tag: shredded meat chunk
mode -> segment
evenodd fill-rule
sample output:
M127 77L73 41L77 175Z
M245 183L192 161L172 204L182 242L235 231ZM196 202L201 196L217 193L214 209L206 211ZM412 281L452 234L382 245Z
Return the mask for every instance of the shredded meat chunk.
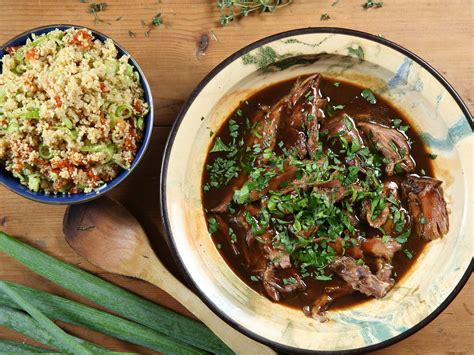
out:
M377 257L381 257L387 260L391 260L394 254L401 249L401 245L393 239L389 239L386 243L380 238L372 238L363 241L361 245L363 251Z
M393 285L380 279L370 271L369 267L365 265L358 265L354 259L350 257L343 256L341 257L336 257L330 266L331 269L348 283L354 289L368 296L372 296L378 298L384 297Z
M425 177L421 178L410 174L402 184L402 190L404 195L408 197L409 207L417 233L422 239L429 240L437 239L448 233L449 227L448 215L442 189L440 186L442 182L433 178Z
M264 271L262 280L264 288L268 296L273 300L278 302L281 298L281 293L290 293L298 289L302 290L306 288L306 285L299 275L295 272L291 278L295 281L282 286L282 281L278 279L275 275L275 269L273 265L269 263Z
M355 123L353 119L349 115L345 114L343 114L324 120L321 126L321 133L327 135L328 139L332 139L342 137L346 139L348 143L352 143L354 141L358 142L360 146L363 146L363 142Z
M311 308L310 316L319 321L324 322L328 320L325 315L325 312L335 299L336 299L354 292L354 290L349 284L345 284L341 286L327 287L325 288L323 294L318 297L314 302Z
M410 155L410 147L406 137L396 129L385 127L379 124L367 122L358 122L357 126L365 133L365 137L373 144L374 148L380 152L388 161L385 167L385 170L388 176L392 176L394 173L395 165L398 164L406 173L411 171L416 167Z

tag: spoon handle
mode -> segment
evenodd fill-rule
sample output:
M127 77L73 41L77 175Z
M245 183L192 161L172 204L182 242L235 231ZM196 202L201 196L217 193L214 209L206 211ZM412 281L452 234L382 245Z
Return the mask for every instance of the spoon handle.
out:
M140 275L143 279L151 283L165 291L183 305L201 321L237 354L276 354L272 349L245 336L223 321L204 304L199 297L192 292L172 275L161 263L158 259L152 258L149 262L149 267L145 269L147 273Z

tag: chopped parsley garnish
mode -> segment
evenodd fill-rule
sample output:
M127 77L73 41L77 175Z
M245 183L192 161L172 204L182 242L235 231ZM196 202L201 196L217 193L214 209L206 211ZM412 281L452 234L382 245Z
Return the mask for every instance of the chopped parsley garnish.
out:
M215 142L214 146L213 147L210 151L211 153L220 152L227 152L231 150L228 146L223 143L220 137L218 137Z
M410 250L406 249L403 249L403 252L408 259L412 259L413 258L413 254Z
M435 160L437 157L437 155L432 153L428 153L427 155L430 159Z
M339 87L340 86L340 82L336 82L333 84L335 87Z
M402 244L406 243L411 234L411 229L408 229L408 230L397 237L395 239L398 243Z
M237 236L232 228L229 228L228 232L232 243L236 243L237 241Z
M294 277L291 277L287 278L283 278L282 280L284 285L293 285L297 283L297 281Z
M361 96L365 99L370 103L372 104L376 104L377 101L375 96L372 92L372 91L368 89L364 89L361 93Z
M259 281L259 278L257 276L253 275L251 275L250 278L250 280L255 282Z
M218 229L218 224L215 218L214 217L210 217L209 219L208 217L208 230L210 234L214 234Z

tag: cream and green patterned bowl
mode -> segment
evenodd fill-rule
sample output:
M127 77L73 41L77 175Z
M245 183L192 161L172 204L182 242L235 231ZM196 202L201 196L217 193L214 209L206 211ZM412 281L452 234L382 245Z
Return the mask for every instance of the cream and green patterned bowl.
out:
M161 182L162 214L170 245L184 274L210 308L230 324L247 335L280 350L291 352L308 351L369 351L391 344L414 333L438 315L453 299L468 279L472 269L471 262L473 254L473 166L474 140L472 119L468 109L454 89L428 64L414 54L383 38L352 30L331 28L309 28L282 33L263 39L240 50L215 68L197 87L184 106L172 130L165 153ZM442 180L450 214L450 231L444 238L430 242L412 268L384 299L370 301L349 309L328 312L330 322L322 323L304 316L303 312L274 303L250 288L234 274L214 245L207 230L201 199L201 180L206 154L211 143L209 131L217 131L228 115L238 104L260 89L286 79L319 71L328 77L351 82L370 88L387 99L408 116L419 131L431 151L439 156L434 162L435 176Z

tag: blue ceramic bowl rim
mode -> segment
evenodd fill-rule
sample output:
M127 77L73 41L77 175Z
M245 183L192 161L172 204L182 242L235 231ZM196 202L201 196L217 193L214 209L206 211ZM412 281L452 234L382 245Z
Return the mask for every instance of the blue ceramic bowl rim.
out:
M270 42L293 36L317 33L342 34L366 39L391 48L416 62L430 73L446 90L453 98L465 116L473 132L474 124L470 111L460 96L444 77L426 61L407 49L387 39L365 32L351 29L334 27L308 27L281 32L258 40L242 48L225 59L203 78L190 95L182 107L170 131L164 151L160 179L160 210L164 228L166 240L176 264L187 283L210 309L229 325L247 336L280 352L292 354L357 354L375 351L394 344L414 334L435 319L454 299L466 283L474 269L474 257L459 282L445 300L424 319L414 326L391 338L376 344L354 349L326 351L312 351L284 345L267 339L243 327L218 308L213 301L195 282L188 271L178 251L178 246L173 238L167 206L167 196L166 192L168 163L175 138L181 124L188 110L205 86L220 72L227 66L243 55Z
M50 32L55 29L64 30L71 28L85 28L91 31L95 38L103 42L107 39L111 39L117 48L120 55L129 55L129 60L139 74L140 82L143 88L145 101L149 104L150 110L146 117L146 125L143 137L143 140L129 169L123 169L119 173L113 180L103 185L97 189L88 193L68 194L47 194L40 192L35 192L31 191L17 180L11 176L2 169L0 171L0 184L21 196L34 201L48 204L61 205L68 205L86 202L96 198L111 190L127 178L140 162L148 147L153 129L154 109L151 89L143 71L135 59L118 43L108 36L100 32L84 26L65 24L55 24L51 25L47 25L28 30L10 39L0 46L0 59L4 57L6 47L24 44L27 38L34 33L38 35Z

